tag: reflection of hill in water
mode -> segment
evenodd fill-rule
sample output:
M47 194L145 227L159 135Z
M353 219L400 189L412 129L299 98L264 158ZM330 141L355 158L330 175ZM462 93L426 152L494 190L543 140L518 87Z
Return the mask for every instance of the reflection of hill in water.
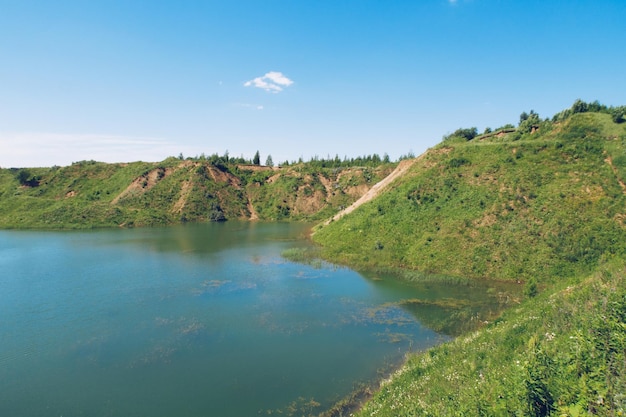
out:
M311 225L304 223L263 223L232 221L227 222L180 225L161 228L132 229L132 232L124 230L122 234L118 229L114 237L115 241L143 251L149 249L157 253L192 253L203 255L221 252L225 250L236 249L244 247L254 247L259 241L290 242L302 241Z
M438 332L451 336L457 336L476 329L486 322L493 320L498 317L507 306L506 297L487 296L483 301L473 301L462 299L445 298L436 300L409 299L397 303L413 315L424 325Z
M486 322L496 319L504 309L512 305L519 298L520 290L519 286L511 283L444 280L438 281L436 277L424 277L423 281L408 284L413 290L402 302L393 303L409 313L425 326L439 333L455 337L465 332L474 330ZM406 280L402 280L392 274L379 274L366 272L361 274L374 282L376 286L391 290L398 290L399 285L407 285Z

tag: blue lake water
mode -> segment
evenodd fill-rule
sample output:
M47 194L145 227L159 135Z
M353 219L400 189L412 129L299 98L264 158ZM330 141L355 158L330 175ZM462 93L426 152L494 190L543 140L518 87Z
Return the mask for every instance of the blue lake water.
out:
M238 416L320 412L351 392L358 383L376 380L382 370L400 362L409 349L419 350L450 339L422 325L416 312L397 303L401 300L438 297L453 292L467 295L468 289L426 288L405 284L393 279L373 280L346 268L323 263L315 267L286 260L280 255L285 249L307 246L305 224L228 222L160 228L74 232L0 231L0 416Z

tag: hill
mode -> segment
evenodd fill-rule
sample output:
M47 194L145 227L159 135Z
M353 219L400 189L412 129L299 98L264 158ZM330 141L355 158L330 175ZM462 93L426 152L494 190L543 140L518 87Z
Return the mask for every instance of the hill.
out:
M469 139L451 136L419 158L404 175L398 178L375 199L347 215L315 230L314 240L322 245L324 256L337 262L368 268L403 268L427 273L476 278L523 281L533 278L546 282L593 271L602 259L624 253L626 241L626 124L615 124L608 113L575 113L560 122L544 121L530 132L522 134L518 131Z
M159 163L145 163L109 164L92 161L78 162L66 167L9 169L0 169L0 228L77 228L151 226L184 222L219 221L231 219L290 220L317 220L331 216L357 199L377 182L393 170L394 164L378 162L369 166L326 167L318 161L277 168L231 162L222 159L192 158L185 159L170 158Z
M623 107L618 110L579 101L550 120L540 120L534 112L522 114L517 130L510 126L478 136L475 129L460 129L416 160L404 176L396 178L378 196L346 215L318 227L313 237L321 246L322 255L332 260L368 269L397 269L408 279L440 279L445 276L516 281L525 281L523 300L480 329L425 352L408 355L406 363L377 389L372 398L352 415L361 416L590 416L613 416L626 414L626 161L626 126L623 122ZM350 408L338 405L335 416Z

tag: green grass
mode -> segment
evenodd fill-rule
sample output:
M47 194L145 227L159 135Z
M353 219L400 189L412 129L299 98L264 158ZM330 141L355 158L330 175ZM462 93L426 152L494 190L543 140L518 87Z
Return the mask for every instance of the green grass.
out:
M604 264L594 273L577 284L561 285L508 311L499 319L480 330L419 354L411 355L404 366L382 384L380 389L356 416L467 416L471 415L502 416L518 415L523 416L552 415L565 416L600 415L622 415L626 410L626 286L625 263L619 260Z
M232 164L215 165L204 159L183 160L169 158L159 163L108 164L91 161L82 161L67 167L16 169L0 169L0 228L35 228L58 229L153 226L189 222L221 221L231 219L250 219L255 211L260 220L319 220L332 215L355 200L364 192L392 170L394 164L381 164L375 167L322 168L305 163L277 170L259 168L255 171Z
M623 178L626 149L623 139L615 139L604 132L607 114L578 114L556 128L508 142L500 138L495 142L465 142L433 149L412 167L409 173L395 181L388 191L344 218L316 230L314 240L322 245L324 256L334 261L366 268L401 267L422 272L463 277L523 281L535 278L542 282L558 281L562 278L591 272L607 254L623 254L626 248L626 232L623 219L626 196L618 181ZM624 126L616 125L610 130L611 136L619 129L624 133ZM608 154L613 156L613 168L606 161Z

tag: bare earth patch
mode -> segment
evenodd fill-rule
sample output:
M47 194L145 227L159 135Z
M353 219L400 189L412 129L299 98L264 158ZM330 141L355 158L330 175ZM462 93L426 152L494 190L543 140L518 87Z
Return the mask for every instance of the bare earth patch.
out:
M190 181L183 181L181 188L180 196L178 200L173 207L172 210L173 213L178 213L182 212L190 193L192 188Z
M171 173L171 169L157 168L150 171L148 174L137 177L126 189L112 200L111 204L117 204L122 199L130 195L142 194L154 187L159 181Z
M350 213L359 207L375 198L391 183L396 179L404 174L414 163L422 158L425 154L419 156L421 157L401 161L394 171L382 180L376 184L351 205L338 213L332 218L325 222L326 225L333 221L335 221Z

